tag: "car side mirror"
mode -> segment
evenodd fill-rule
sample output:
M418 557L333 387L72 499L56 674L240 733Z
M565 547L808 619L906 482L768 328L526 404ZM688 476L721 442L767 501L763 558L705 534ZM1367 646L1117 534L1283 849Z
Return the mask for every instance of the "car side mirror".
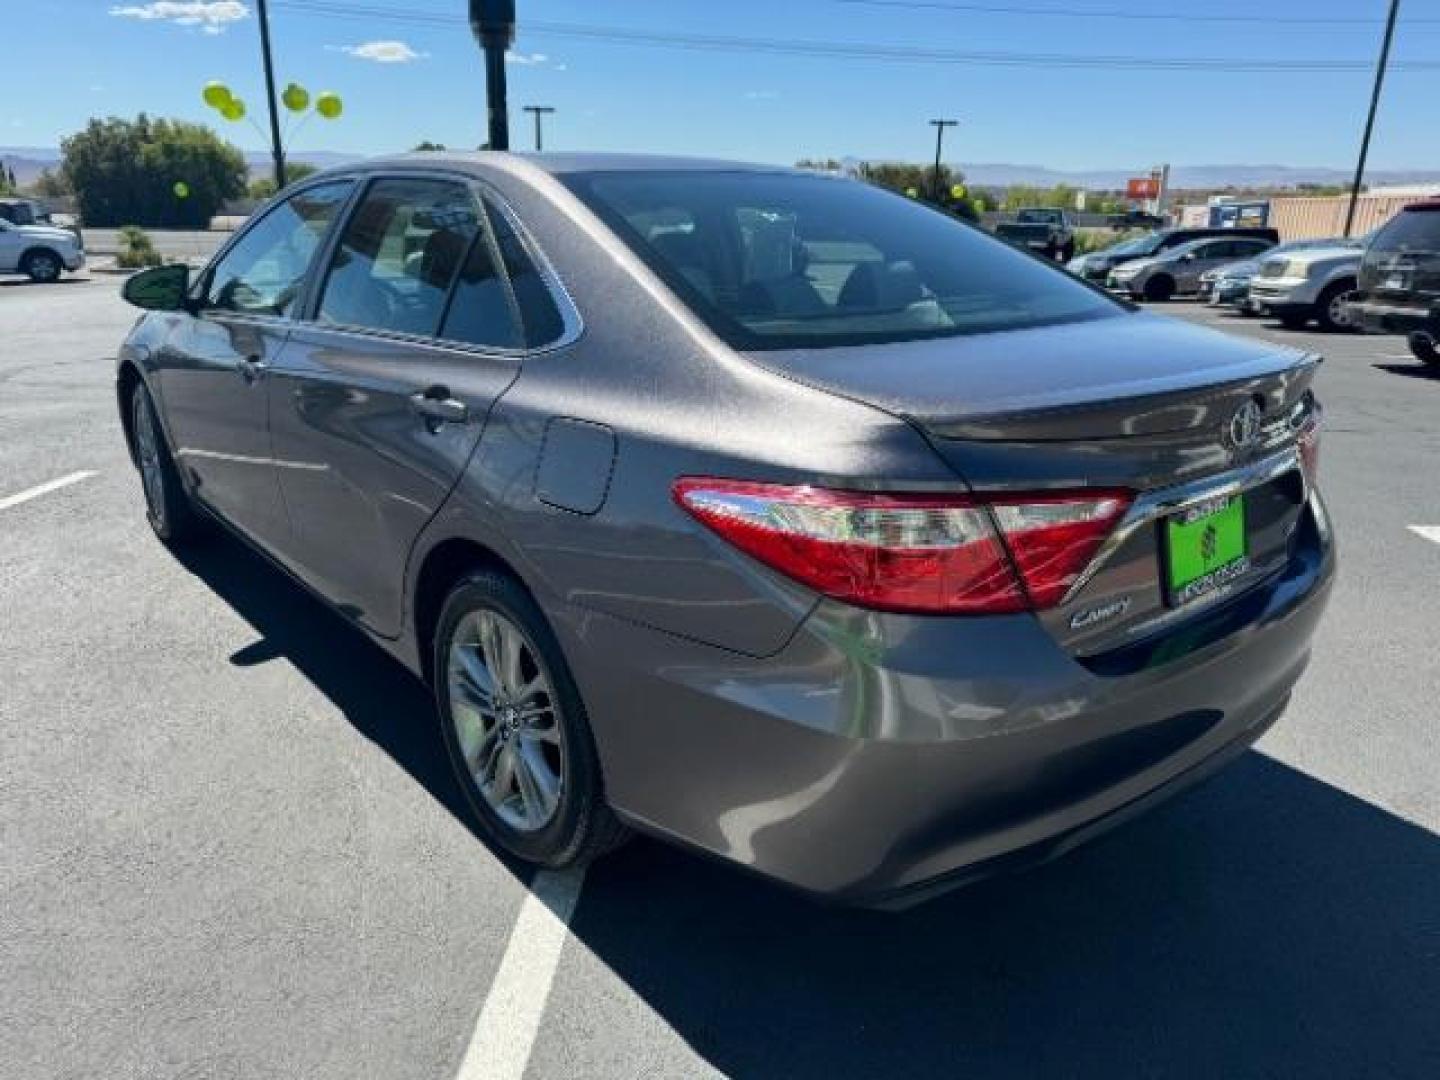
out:
M158 311L181 311L189 309L188 294L190 282L189 267L182 264L172 264L152 268L139 272L128 279L122 289L122 298L140 309Z

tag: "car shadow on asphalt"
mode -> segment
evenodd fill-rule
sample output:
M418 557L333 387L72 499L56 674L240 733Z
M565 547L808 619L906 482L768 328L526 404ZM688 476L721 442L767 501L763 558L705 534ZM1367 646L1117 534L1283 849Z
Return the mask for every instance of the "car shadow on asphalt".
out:
M1440 370L1424 364L1418 360L1414 363L1374 363L1372 367L1390 374L1404 376L1425 381L1440 382Z
M638 839L592 868L571 931L709 1064L736 1077L1042 1077L1440 1076L1440 837L1254 751L1215 779L1113 834L1042 868L985 882L898 915L827 908L717 864ZM255 628L264 639L232 658L243 665L283 656L468 828L471 821L433 728L428 694L410 675L269 564L234 541L222 540L184 556L184 563Z

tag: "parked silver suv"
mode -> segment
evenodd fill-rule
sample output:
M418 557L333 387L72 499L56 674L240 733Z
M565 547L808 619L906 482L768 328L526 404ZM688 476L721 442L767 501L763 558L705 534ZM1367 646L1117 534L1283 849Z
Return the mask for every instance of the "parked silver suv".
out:
M1107 281L1108 286L1138 299L1165 301L1178 294L1199 292L1201 275L1207 271L1229 263L1256 257L1274 246L1270 239L1241 237L1199 239L1162 252L1155 256L1122 264L1111 271Z

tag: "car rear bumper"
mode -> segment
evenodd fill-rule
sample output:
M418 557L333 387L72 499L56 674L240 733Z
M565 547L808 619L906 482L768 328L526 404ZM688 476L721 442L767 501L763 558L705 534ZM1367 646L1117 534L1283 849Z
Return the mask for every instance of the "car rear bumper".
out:
M851 903L892 906L1015 864L1045 859L1191 781L1253 742L1278 715L1305 665L1335 569L1330 533L1317 497L1312 495L1291 560L1282 573L1162 636L1095 659L1072 658L1031 615L965 619L881 614L822 600L785 647L768 658L744 656L573 607L548 607L586 700L612 805L630 823L815 894Z
M1371 300L1350 302L1349 310L1356 326L1367 332L1405 334L1419 331L1440 334L1440 309L1427 309L1420 306L1386 304Z

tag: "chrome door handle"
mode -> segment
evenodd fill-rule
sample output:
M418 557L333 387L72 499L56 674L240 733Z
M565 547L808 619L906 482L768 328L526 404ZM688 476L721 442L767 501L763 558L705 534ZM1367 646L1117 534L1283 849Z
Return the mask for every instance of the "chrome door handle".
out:
M247 382L252 382L261 377L268 369L268 364L258 355L240 357L235 364L236 369Z
M425 390L412 394L409 399L412 410L425 419L427 426L432 432L438 430L440 425L450 423L463 425L469 418L468 407L465 403L451 397L448 389L443 386L431 386Z

